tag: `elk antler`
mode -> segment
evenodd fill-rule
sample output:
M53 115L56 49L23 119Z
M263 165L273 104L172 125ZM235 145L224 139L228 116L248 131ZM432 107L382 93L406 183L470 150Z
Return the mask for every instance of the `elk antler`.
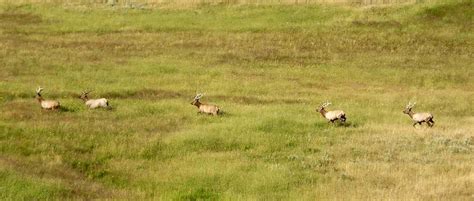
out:
M411 109L412 108L415 106L416 102L412 103L410 101L406 107L407 108Z
M197 100L198 100L204 95L200 94L197 94L194 99Z
M36 91L37 94L41 93L42 90L43 92L43 88L39 87L38 88Z
M328 101L324 102L321 106L323 108L324 108L332 104L333 103L331 103Z

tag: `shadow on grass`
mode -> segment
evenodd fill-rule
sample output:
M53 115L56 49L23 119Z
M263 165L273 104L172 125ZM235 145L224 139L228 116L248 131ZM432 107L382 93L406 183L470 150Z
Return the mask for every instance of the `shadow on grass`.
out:
M87 110L100 111L115 111L116 109L116 107L110 107L110 106L106 108L99 108L93 109L77 107L72 107L62 106L57 110L46 110L44 111L55 112L69 112L73 113L74 112L78 112L84 110L89 111Z
M77 112L78 110L78 108L67 107L65 106L61 106L58 111L59 112Z
M204 117L214 117L221 118L228 117L232 116L232 114L227 112L221 111L220 110L217 116L215 116L211 114L196 112L196 115Z
M187 97L181 93L173 91L162 90L156 89L141 89L139 90L122 91L118 92L109 92L101 94L102 96L113 99L124 99L128 98L143 99L165 99L180 98Z
M343 123L339 122L330 123L326 122L318 122L314 124L314 127L319 128L339 127L344 128L357 128L363 125L358 122L347 122Z
M113 112L117 110L117 107L113 107L109 106L110 107L103 108L101 107L92 109L90 108L86 108L85 111L98 112Z
M338 128L339 127L354 128L360 127L362 125L357 122L346 122L344 123L338 123L336 124Z
M100 107L92 109L85 106L82 107L84 108L75 108L71 110L73 111L95 111L102 112L100 111L108 112L112 112L117 110L117 107L116 106L112 106L108 105L110 106L103 108L104 107Z
M227 111L219 111L218 116L221 117L228 117L232 116L232 113L230 113Z
M103 109L105 111L116 111L117 110L117 106L112 106L110 105L106 108L100 108Z

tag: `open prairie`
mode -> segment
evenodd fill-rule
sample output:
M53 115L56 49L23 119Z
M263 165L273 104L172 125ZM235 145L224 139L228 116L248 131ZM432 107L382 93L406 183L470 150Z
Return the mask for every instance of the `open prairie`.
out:
M366 7L334 5L207 5L184 9L174 8L135 9L101 6L73 6L40 4L0 5L0 200L125 199L210 200L474 200L474 58L473 5L471 0L447 0L435 2ZM434 115L435 127L413 126L410 117L402 112L409 101L416 101L415 112L430 112ZM333 103L328 110L341 109L347 114L347 124L331 125L316 110L326 99ZM219 105L225 113L219 116L197 114L197 108L190 104L198 91L204 93L202 101ZM107 98L113 109L88 110L79 96L83 90L95 90L88 95L92 98ZM44 87L43 98L60 101L62 108L58 111L43 111L34 97L37 86Z

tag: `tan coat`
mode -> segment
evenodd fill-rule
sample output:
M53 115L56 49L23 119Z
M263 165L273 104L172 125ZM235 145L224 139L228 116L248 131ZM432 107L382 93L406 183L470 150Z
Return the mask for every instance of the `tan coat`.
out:
M220 111L220 108L218 106L210 104L201 103L199 100L200 99L195 99L191 104L196 106L198 108L199 112L199 113L203 113L215 115L218 115Z
M422 122L427 121L433 118L433 115L430 113L415 113L412 115L412 119L416 122Z
M60 103L58 101L52 100L45 100L41 95L41 91L42 93L43 88L39 87L38 88L36 91L36 99L40 104L43 109L52 110L61 108L60 107Z
M107 99L103 98L99 98L101 99L90 99L85 102L85 104L88 108L93 109L101 107L106 108L109 106Z
M334 111L329 111L324 114L324 117L329 120L334 120L339 119L344 116L345 116L345 113L341 110L332 110Z

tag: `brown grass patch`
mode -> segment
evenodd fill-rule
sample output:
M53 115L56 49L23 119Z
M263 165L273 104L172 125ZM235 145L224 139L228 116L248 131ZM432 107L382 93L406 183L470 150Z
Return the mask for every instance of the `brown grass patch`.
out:
M188 97L179 92L163 90L159 89L142 89L140 90L129 91L117 92L110 92L102 94L102 96L110 98L132 99L136 98L137 99L168 99L181 98Z
M282 99L284 98L276 99L267 99L254 97L248 96L215 96L216 98L241 104L272 104L276 103L293 104L302 103L302 101L301 100L293 99Z
M369 20L355 20L351 22L353 23L351 24L358 26L364 26L381 28L396 27L400 27L403 25L399 22L394 20L381 21Z
M33 14L29 13L18 13L10 12L6 12L4 13L0 13L0 23L6 23L11 24L24 25L40 23L42 22L42 18L38 15Z

